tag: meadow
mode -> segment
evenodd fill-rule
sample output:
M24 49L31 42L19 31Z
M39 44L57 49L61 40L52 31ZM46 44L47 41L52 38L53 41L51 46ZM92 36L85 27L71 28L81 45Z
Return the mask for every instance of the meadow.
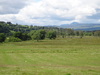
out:
M52 40L46 39L38 42L36 41L30 41L16 42L4 43L0 43L0 75L100 75L100 37L83 37L82 39L80 38L75 37L73 38L58 38L54 40Z

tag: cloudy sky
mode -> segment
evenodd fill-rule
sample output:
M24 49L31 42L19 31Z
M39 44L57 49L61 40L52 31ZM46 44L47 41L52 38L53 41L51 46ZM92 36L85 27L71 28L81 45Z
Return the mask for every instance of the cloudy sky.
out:
M13 23L23 24L26 25L24 24L32 25L30 24L35 25L57 25L70 23L74 22L87 23L100 23L100 0L0 0L0 21L11 21Z

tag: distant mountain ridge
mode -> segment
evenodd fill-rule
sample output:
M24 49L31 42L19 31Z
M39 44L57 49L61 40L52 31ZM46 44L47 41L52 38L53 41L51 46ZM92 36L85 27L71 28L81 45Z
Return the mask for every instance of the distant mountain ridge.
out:
M70 24L63 24L59 26L56 27L65 28L71 28L77 30L82 30L89 31L96 30L100 30L100 24L92 23L82 23L74 22Z

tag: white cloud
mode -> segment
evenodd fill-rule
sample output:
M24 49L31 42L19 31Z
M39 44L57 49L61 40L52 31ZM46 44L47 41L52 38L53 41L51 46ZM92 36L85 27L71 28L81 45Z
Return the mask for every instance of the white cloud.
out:
M24 0L19 0L21 1L17 0L8 0L10 1L6 0L0 0L0 14L14 14L20 12L18 11L29 3L27 2L31 0L26 0L28 1Z
M30 0L26 3L28 3L28 5L19 10L19 12L15 14L0 15L0 19L1 17L3 18L1 19L0 20L3 20L17 22L25 24L46 25L53 24L51 25L55 24L57 25L65 23L70 23L74 21L81 22L90 22L94 20L92 20L87 18L87 16L91 16L98 13L97 9L100 9L100 0L44 0L36 1ZM1 11L1 6L0 9ZM6 1L8 0L4 0ZM6 13L8 13L7 11ZM97 22L99 22L98 20Z

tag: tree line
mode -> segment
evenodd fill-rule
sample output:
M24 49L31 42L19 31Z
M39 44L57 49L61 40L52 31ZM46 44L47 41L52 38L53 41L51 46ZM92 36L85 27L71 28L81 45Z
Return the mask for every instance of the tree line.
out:
M10 42L17 42L29 40L38 40L36 41L42 40L46 38L52 39L56 39L58 37L66 38L67 36L71 38L75 36L79 36L81 38L84 36L96 36L100 37L100 31L80 31L67 28L63 28L51 27L39 26L35 26L29 25L31 26L25 25L13 24L10 22L6 22L0 21L0 42L5 42L3 41Z

